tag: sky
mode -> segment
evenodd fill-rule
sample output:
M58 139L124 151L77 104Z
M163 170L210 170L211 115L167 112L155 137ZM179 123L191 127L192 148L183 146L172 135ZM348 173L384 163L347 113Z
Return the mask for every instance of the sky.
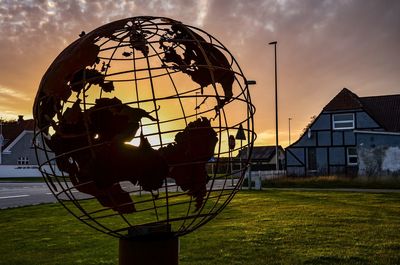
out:
M23 115L27 118L32 118L32 106L41 78L55 57L83 31L88 32L106 23L123 18L137 16L165 16L205 30L223 43L236 58L247 79L256 80L257 84L250 88L251 97L256 107L255 128L258 135L256 145L275 145L274 50L268 42L277 41L278 75L279 143L286 147L289 137L288 125L291 117L291 142L296 140L313 115L318 115L326 104L344 87L361 96L400 94L400 1L394 0L217 0L179 0L175 1L159 0L124 1L112 0L68 0L64 1L0 0L0 117L8 119Z

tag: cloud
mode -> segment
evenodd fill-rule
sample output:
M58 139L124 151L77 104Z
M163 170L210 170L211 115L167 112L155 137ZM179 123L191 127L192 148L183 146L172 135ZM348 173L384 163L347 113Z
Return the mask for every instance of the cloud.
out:
M29 101L29 98L27 98L27 95L14 89L8 88L0 85L0 98L2 98L6 97L18 100L27 101Z
M111 1L95 0L91 1L77 0L66 1L3 1L0 10L0 60L1 64L0 79L4 85L27 94L32 100L35 94L41 77L54 58L70 43L74 41L82 30L88 32L99 26L111 21L135 15L162 15L189 19L197 15L197 6L194 1L170 2L157 0L145 1Z
M18 110L21 105L26 105L27 103L30 104L31 100L27 95L17 90L6 87L0 85L0 118L11 119L15 119L17 115L24 114L22 115L27 115L29 117L31 116L29 112L25 111L20 111Z
M267 130L257 133L257 137L256 142L257 145L268 145L266 144L270 143L274 142L275 138L275 131L271 130Z
M196 3L198 3L198 13L196 21L196 24L201 27L202 26L203 26L205 21L204 21L207 15L209 6L209 0L200 0Z

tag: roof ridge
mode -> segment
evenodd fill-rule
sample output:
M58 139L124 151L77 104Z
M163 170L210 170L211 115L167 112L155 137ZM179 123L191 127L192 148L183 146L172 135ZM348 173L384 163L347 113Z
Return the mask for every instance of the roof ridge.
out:
M11 144L19 135L25 131L33 131L34 129L34 120L32 119L27 119L29 120L15 121L8 123L3 124L2 129L2 136L8 140L4 145L3 148L7 148L9 144Z
M346 88L343 88L337 95L333 97L331 101L322 109L325 111L331 111L342 110L353 109L362 108L363 106L359 96L353 92Z
M400 131L400 93L395 95L386 95L365 97L361 98L362 104L363 102L364 109L379 125L387 131L397 132Z
M391 97L395 97L400 96L400 94L392 94L390 95L380 95L372 96L358 97L361 99L372 98L376 98Z

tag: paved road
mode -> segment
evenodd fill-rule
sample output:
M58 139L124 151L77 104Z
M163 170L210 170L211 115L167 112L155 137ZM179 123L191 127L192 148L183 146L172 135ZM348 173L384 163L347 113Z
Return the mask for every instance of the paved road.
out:
M57 201L52 194L45 183L16 183L0 182L0 209L10 208L36 204L56 202ZM383 193L400 192L400 189L353 189L345 188L329 189L307 188L263 188L263 190L273 190L277 189L282 190L293 190L316 191L333 191L356 192L364 192ZM217 180L215 184L214 188L222 188L223 182ZM80 194L76 191L73 191L77 197L83 196L86 197L89 195ZM226 184L226 188L231 188L229 180ZM175 192L175 187L171 187L170 190ZM243 188L247 190L247 187Z
M16 182L0 182L0 209L12 208L17 207L45 203L58 202L45 183L30 183L26 182L22 183ZM74 196L81 198L87 198L91 196L81 193L76 190L73 190ZM224 181L220 180L216 180L214 184L213 189L217 189L222 188ZM129 183L125 183L121 186L126 190L138 190L135 188ZM176 191L176 186L172 186L167 189L172 192ZM232 188L229 184L231 183L229 179L225 184L226 188Z
M2 209L27 205L33 205L43 203L56 202L56 200L50 191L45 183L16 183L0 182L0 209Z

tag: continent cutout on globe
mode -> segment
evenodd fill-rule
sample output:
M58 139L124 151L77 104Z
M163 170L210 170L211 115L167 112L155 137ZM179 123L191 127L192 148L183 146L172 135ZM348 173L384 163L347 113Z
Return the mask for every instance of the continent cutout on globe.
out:
M165 55L162 59L165 64L172 64L173 68L178 69L190 76L192 80L200 85L202 94L203 92L203 88L211 84L220 83L223 89L225 98L218 98L218 105L215 107L218 109L222 108L233 96L232 87L234 80L234 72L230 71L230 64L224 54L213 45L181 23L177 23L171 26L171 30L161 37L159 42L161 48L165 51ZM184 46L185 50L183 54L183 58L176 52L176 47L180 45ZM198 106L195 107L198 108L205 100Z
M128 193L120 187L120 181L129 181L134 185L138 184L146 191L152 191L161 188L167 177L173 178L180 187L196 200L196 209L201 208L206 191L208 176L204 166L211 158L218 140L215 132L212 128L208 119L202 118L190 123L183 131L176 134L175 142L157 150L153 149L145 137L140 136L140 145L136 147L125 143L134 137L138 130L140 119L145 118L156 121L149 113L142 109L129 107L116 98L101 98L96 100L96 104L85 112L80 109L80 101L76 101L72 107L66 109L60 120L56 131L47 142L48 146L55 152L57 165L60 170L68 173L73 184L80 191L96 197L101 204L121 213L135 212L135 205ZM89 127L85 126L85 118Z

